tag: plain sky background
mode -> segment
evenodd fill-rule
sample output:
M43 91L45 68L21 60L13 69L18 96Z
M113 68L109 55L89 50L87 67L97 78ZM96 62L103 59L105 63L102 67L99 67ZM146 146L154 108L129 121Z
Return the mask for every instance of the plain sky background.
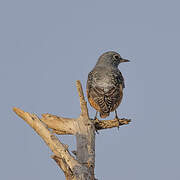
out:
M101 131L96 137L96 162L95 175L100 180L132 180L180 180L180 122L179 118L180 108L180 75L179 71L180 65L180 1L154 0L130 0L93 0L89 1L81 0L72 1L54 0L50 1L44 0L0 0L0 111L1 115L0 146L0 179L4 180L19 179L17 180L46 179L60 180L64 178L63 172L59 170L56 164L50 157L52 153L36 133L21 119L12 112L12 107L16 106L28 112L37 113L40 117L41 113L50 113L66 117L78 117L80 112L79 101L75 81L81 80L84 89L88 72L92 69L100 55L106 51L113 50L119 52L122 57L130 59L131 63L122 64L119 68L124 75L126 86L122 103L118 109L119 116L133 119L129 126L122 126L119 131L115 129ZM70 150L75 150L75 138L68 136L59 136L63 142L71 145ZM94 117L95 111L89 107L90 116ZM113 112L110 118L115 117Z

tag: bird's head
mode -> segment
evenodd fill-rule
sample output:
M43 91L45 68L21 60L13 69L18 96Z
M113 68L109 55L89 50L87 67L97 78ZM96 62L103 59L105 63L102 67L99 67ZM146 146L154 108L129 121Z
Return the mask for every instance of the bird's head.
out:
M119 64L123 62L130 62L130 61L121 57L119 53L113 51L110 51L103 53L99 58L96 65L111 65L115 67L118 67Z

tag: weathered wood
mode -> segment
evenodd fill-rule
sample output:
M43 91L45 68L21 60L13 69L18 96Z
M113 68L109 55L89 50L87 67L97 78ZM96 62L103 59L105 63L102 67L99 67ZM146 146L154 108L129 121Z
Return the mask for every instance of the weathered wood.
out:
M90 180L94 180L94 176L95 160L95 128L93 122L90 120L87 107L87 104L85 100L82 88L80 81L77 81L76 85L77 87L80 99L81 114L79 118L77 120L77 131L76 136L77 148L76 155L78 162L84 165L89 169L91 176Z
M48 127L49 128L53 129L53 132L60 135L66 134L70 134L75 135L78 130L79 133L79 130L77 128L77 119L65 118L64 118L49 114L42 114L42 118L41 119ZM129 124L132 121L129 119L121 118L123 119L101 120L97 120L99 119L93 120L95 119L89 119L91 120L90 122L94 124L96 132L98 130L108 129L118 127L120 126Z
M14 112L32 127L39 135L49 147L52 151L55 154L51 156L62 170L65 174L66 180L95 180L94 172L95 164L95 131L98 130L111 128L116 127L127 124L131 121L127 119L121 119L105 120L101 121L97 120L93 120L89 118L87 103L85 100L82 87L80 81L77 81L76 84L80 100L80 104L81 112L79 118L69 118L59 117L54 115L48 114L43 114L41 119L34 114L29 113L22 110L18 108L13 108ZM62 135L76 135L77 150L72 152L76 157L76 158L70 153L68 149L68 145L63 144L54 134L54 133ZM54 130L52 131L48 129Z
M87 106L87 102L85 100L83 91L81 83L78 79L76 82L76 85L78 92L80 100L81 113L81 117L82 116L86 118L89 118L88 110ZM84 121L86 121L85 118Z
M53 134L48 129L46 126L36 115L25 112L18 108L13 108L14 112L19 116L33 128L39 135L49 147L55 155L61 159L61 161L57 164L67 168L62 168L63 170L68 169L68 170L70 169L73 173L74 179L72 180L76 179L78 180L82 175L83 174L87 173L88 175L88 171L87 168L83 167L69 152L67 148L67 146L60 142L58 138Z
M106 120L101 120L95 119L97 120L92 119L93 122L96 130L100 130L112 128L117 127L124 125L126 125L130 123L132 121L129 119L121 118L123 119L120 119L116 120L118 119Z
M49 128L53 129L55 133L61 135L66 134L66 135L70 134L71 135L75 135L76 133L76 120L74 119L60 117L46 113L47 114L42 114L42 118L41 119L47 126Z

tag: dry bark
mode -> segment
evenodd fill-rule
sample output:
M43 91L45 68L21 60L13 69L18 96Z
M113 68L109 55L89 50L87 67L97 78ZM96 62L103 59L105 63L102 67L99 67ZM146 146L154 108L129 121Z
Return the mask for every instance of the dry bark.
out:
M94 172L95 164L95 131L105 129L116 127L127 124L131 121L127 119L123 119L115 120L117 119L100 121L98 120L93 120L89 118L87 104L85 100L82 88L80 81L77 81L76 83L80 101L81 112L79 117L75 119L76 118L69 118L59 117L54 115L48 114L42 114L42 118L39 118L37 115L26 112L18 108L13 108L14 112L31 126L39 135L49 147L54 154L52 157L65 174L66 180L95 180ZM77 150L72 152L76 157L76 158L70 153L68 149L68 145L61 143L59 139L55 135L54 133L62 135L62 134L67 135L76 135ZM48 130L52 129L53 131Z

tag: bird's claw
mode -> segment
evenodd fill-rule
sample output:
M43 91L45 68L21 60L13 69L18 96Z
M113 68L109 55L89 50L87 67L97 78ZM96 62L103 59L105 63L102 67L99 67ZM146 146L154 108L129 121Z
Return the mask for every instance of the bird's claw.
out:
M98 124L99 123L99 119L96 117L95 116L94 121L95 125L97 123ZM98 130L95 128L96 133L99 134Z
M119 127L121 124L121 122L120 122L118 117L115 117L115 120L118 122L118 126L117 127L119 131Z

